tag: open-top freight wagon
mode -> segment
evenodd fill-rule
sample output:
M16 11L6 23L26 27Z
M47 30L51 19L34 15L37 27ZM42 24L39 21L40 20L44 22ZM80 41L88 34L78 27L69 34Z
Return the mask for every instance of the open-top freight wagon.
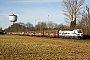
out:
M35 35L34 33L35 36L40 36L40 37L44 36L44 31L35 31Z
M48 37L59 37L59 30L45 30L43 31L35 31L35 36L39 36Z
M44 36L47 37L59 37L59 30L45 30L44 32Z

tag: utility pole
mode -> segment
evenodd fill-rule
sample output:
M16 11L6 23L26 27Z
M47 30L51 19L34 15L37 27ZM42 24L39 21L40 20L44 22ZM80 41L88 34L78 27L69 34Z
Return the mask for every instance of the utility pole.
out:
M40 37L42 35L41 30L41 21L40 24Z
M48 31L49 29L49 14L48 16Z
M35 32L36 30L36 19L35 21Z

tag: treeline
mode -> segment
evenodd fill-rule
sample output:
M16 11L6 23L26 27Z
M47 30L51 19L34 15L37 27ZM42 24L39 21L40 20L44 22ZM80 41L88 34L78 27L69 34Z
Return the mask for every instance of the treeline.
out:
M7 28L3 30L6 32L24 32L33 31L37 31L42 30L40 31L47 30L52 30L50 29L54 30L52 29L65 30L69 30L69 26L68 26L61 24L57 24L51 21L49 23L43 22L39 22L34 26L32 26L34 25L29 22L25 23L27 24L23 23L19 22L21 23L15 23Z
M27 24L21 22L17 23L15 23L7 28L3 30L6 32L24 32L33 31L37 31L42 30L40 31L47 30L51 30L55 29L62 30L72 30L72 29L69 25L59 24L55 23L51 21L49 23L43 22L38 22L35 26L29 22L25 23ZM77 24L74 29L82 29L85 35L90 35L90 14L86 13L84 13L82 18Z

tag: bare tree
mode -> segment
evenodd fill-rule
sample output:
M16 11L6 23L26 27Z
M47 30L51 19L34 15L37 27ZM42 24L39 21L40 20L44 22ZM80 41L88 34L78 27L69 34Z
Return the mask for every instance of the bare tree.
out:
M2 28L0 26L0 32L2 32Z
M32 31L33 29L33 24L32 24L29 22L28 21L25 25L28 30L28 31Z
M51 21L49 21L48 25L49 29L56 29L58 26L59 25Z
M78 26L79 28L83 29L84 34L86 35L90 35L90 18L89 7L87 5L86 8L83 12L82 19L79 23Z
M41 22L41 29L43 30L47 29L47 25L46 22Z
M71 23L71 28L76 26L76 22L77 18L81 15L80 11L81 11L83 4L85 0L62 0L64 8L64 11L63 9L64 14L67 18L66 17L66 21Z
M37 30L46 30L47 29L47 25L46 22L38 22L38 23L35 27L37 32Z

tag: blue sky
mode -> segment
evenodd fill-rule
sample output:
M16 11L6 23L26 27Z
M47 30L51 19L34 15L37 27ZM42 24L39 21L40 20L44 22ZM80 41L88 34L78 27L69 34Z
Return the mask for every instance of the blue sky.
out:
M18 19L16 23L21 22L25 23L29 22L33 24L34 25L35 25L35 21L36 19L36 23L40 21L42 21L47 22L48 20L48 14L49 16L49 20L54 22L58 24L62 23L65 24L63 12L62 13L63 8L61 0L0 0L0 28L1 26L4 30L4 28L8 28L12 23L9 21L8 17L11 13L12 15L12 11L13 9L13 13L16 14L18 17ZM86 0L85 3L86 4L90 5L89 2L90 4L90 0Z

